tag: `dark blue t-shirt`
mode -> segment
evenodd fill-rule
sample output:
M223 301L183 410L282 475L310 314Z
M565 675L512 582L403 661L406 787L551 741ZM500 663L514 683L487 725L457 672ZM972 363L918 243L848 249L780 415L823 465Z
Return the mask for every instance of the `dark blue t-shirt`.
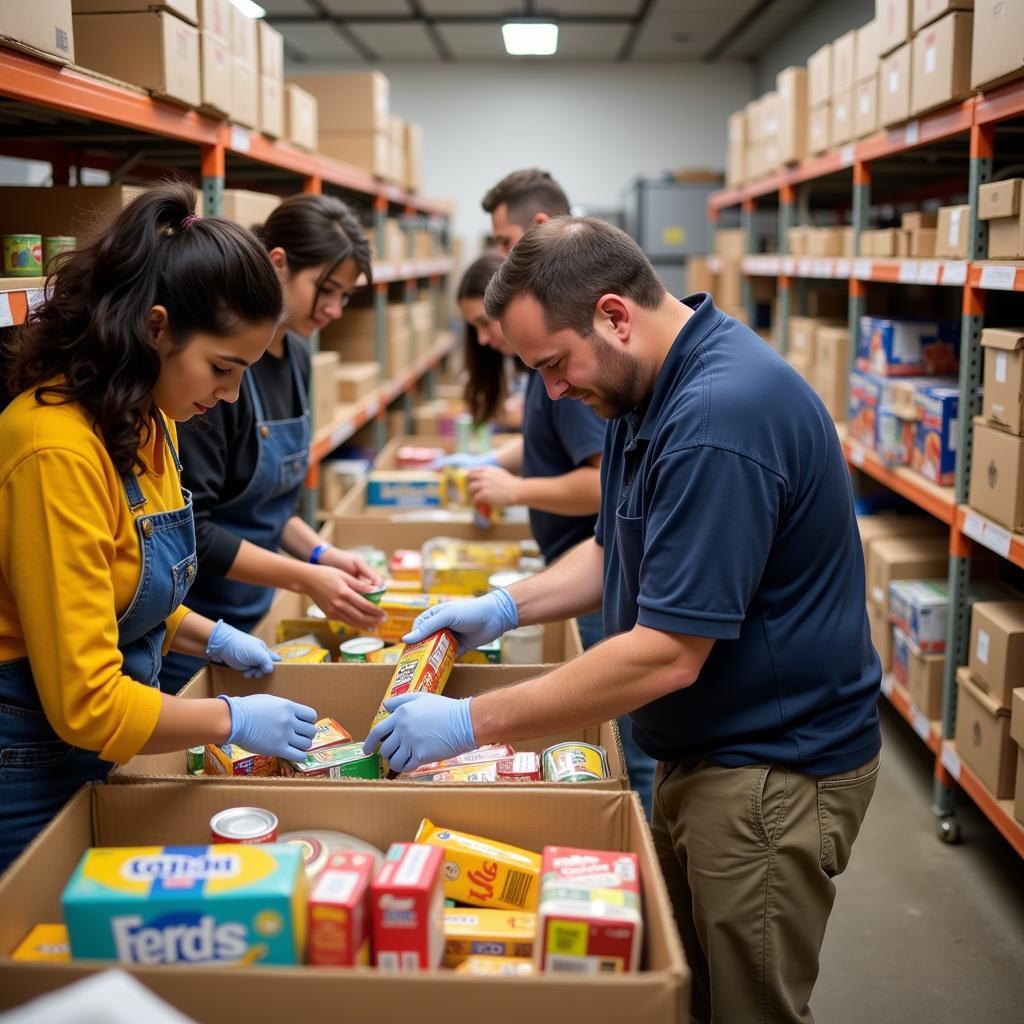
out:
M811 388L777 353L746 326L720 312L705 293L683 300L696 311L675 339L646 408L611 422L602 461L602 506L595 535L604 548L604 626L609 636L639 624L662 631L716 639L696 683L632 712L635 739L646 752L664 761L704 758L726 766L779 761L817 776L850 770L868 762L881 748L878 713L881 667L870 641L865 602L863 561L849 475L831 417Z
M523 417L523 477L551 477L564 475L578 468L591 458L602 453L607 423L582 402L566 398L554 401L549 398L540 373L534 372L530 377L525 398ZM593 535L596 516L566 516L530 509L530 521L533 534L546 560L549 564L579 542Z

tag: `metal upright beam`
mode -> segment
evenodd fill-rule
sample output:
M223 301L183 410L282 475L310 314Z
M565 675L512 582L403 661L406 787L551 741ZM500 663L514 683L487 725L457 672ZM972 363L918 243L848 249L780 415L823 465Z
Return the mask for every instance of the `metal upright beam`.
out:
M223 202L226 164L224 146L219 143L201 146L201 164L203 207L206 216L219 216L223 210Z
M780 351L784 356L788 350L790 317L792 313L792 277L787 274L780 274L778 281L778 300L779 322L775 327L775 334ZM789 255L789 231L794 226L795 216L795 191L792 185L786 183L780 188L778 223L778 252L783 256Z
M745 238L745 252L749 255L754 253L756 203L754 199L749 198L743 200L741 211L741 224ZM742 277L742 301L750 328L756 328L756 306L750 279L745 273Z
M861 234L869 228L869 214L871 198L871 167L864 161L856 160L853 169L853 202L852 217L854 258L859 254ZM849 322L851 367L856 357L861 318L866 314L866 283L859 281L851 275L848 312Z
M376 360L381 368L382 376L386 373L387 359L387 324L388 284L374 284L374 344ZM374 201L375 226L377 243L377 252L382 255L385 250L385 241L388 204L386 198L377 196ZM382 404L373 422L373 444L376 452L380 451L387 442L387 408Z

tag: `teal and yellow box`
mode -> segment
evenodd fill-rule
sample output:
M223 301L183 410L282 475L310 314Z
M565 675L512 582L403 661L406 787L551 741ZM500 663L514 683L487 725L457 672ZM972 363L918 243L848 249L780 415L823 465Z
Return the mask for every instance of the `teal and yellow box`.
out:
M61 897L73 958L92 958L147 965L162 964L302 964L305 944L306 880L299 847L287 844L220 844L207 846L97 847L85 852Z
M369 473L367 480L366 503L369 507L437 507L442 506L441 478L438 473L426 471L393 471L380 470Z

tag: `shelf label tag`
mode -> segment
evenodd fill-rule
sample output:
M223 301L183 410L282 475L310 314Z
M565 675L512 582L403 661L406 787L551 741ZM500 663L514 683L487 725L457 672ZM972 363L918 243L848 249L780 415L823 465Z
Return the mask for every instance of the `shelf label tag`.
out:
M940 759L942 764L953 778L954 780L959 782L961 771L961 765L959 757L956 754L949 746L943 745Z
M923 261L918 264L918 283L923 284L938 285L940 278L940 263L933 261Z
M917 283L919 279L918 265L916 260L903 259L900 263L898 278L899 283Z
M853 144L844 145L840 150L840 162L842 167L845 168L852 166L855 158L855 148Z
M850 277L851 267L851 262L847 259L840 259L836 261L834 268L834 274L836 278L846 278Z
M854 269L853 276L859 280L870 280L873 272L873 264L871 260L862 258L854 260Z
M997 266L989 264L982 267L980 283L982 288L997 290L1014 290L1017 268L1013 266Z
M249 152L251 148L251 137L248 131L236 125L232 125L230 133L230 147L234 150L240 152Z
M914 730L926 743L929 741L931 733L931 725L929 720L916 706L911 705L910 709L911 717L911 723Z
M782 260L782 273L788 276L794 276L796 269L796 260L791 257L787 257Z
M809 258L800 258L798 265L798 274L802 277L807 277L811 276L813 263Z
M967 263L964 261L953 261L942 263L942 279L944 284L949 285L962 285L966 283L967 279Z
M984 520L975 512L969 511L966 516L963 527L963 533L970 538L979 542L983 542L985 526Z
M12 312L10 306L9 298L7 292L0 292L0 327L5 327L14 325L14 321Z
M904 142L906 146L916 146L920 140L920 126L918 121L915 120L910 122L905 126L904 133Z
M889 673L884 673L881 682L881 690L883 694L887 699L891 699L893 688L893 683L894 677Z
M986 522L982 543L991 550L1005 558L1009 558L1012 537L1010 532L990 522Z

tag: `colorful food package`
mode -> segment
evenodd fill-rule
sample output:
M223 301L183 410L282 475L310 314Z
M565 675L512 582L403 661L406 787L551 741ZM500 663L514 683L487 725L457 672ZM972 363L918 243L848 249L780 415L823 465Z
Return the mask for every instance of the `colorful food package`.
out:
M518 977L528 977L535 974L535 970L532 960L523 958L481 955L468 956L454 968L455 973L464 974L481 977L497 977L501 976Z
M404 646L400 644L393 644L367 654L366 659L367 663L374 664L396 664L400 656Z
M534 960L538 971L594 974L633 971L639 968L643 926L638 859L635 854L549 846L544 848Z
M429 594L472 596L486 594L489 589L488 578L499 569L518 569L520 561L520 548L517 542L459 540L450 538L436 538L423 545L423 578L425 591Z
M388 569L389 578L396 581L422 583L422 555L420 551L415 549L396 549L389 560Z
M372 722L371 729L391 714L384 707L384 701L407 692L425 692L438 694L442 692L453 667L457 644L452 633L447 630L442 630L417 643L406 645L399 658L379 709Z
M279 774L279 762L277 757L249 752L238 745L228 743L223 745L207 744L205 748L204 761L204 768L207 775L216 775L232 777L256 777L273 776Z
M496 762L512 756L515 752L511 746L506 744L496 745L483 746L459 755L439 761L424 764L414 769L408 773L409 777L414 778L431 776L455 767L474 766Z
M440 967L444 951L444 895L442 871L444 856L439 848L419 844L393 843L371 887L374 963L379 969L390 971L415 971Z
M540 781L542 777L542 769L540 756L535 752L524 752L515 752L512 756L499 760L496 765L497 777L499 781Z
M351 742L319 750L310 751L302 761L297 762L281 759L280 764L281 774L286 777L305 778L327 778L331 779L346 778L379 779L382 775L382 764L379 754L364 754L362 742Z
M497 762L489 762L484 764L459 766L439 771L432 775L419 776L413 781L422 782L442 783L461 782L498 782Z
M66 925L62 924L36 924L13 952L12 959L18 961L61 963L71 960L70 947Z
M312 885L308 906L308 941L306 962L311 965L326 966L369 966L371 957L371 919L369 903L370 888L375 868L374 856L364 853L346 851L332 854Z
M417 617L425 611L439 602L439 597L420 593L408 593L387 591L381 600L379 606L386 616L384 621L366 632L382 639L388 644L398 644L411 629Z
M352 742L352 736L341 724L331 717L325 717L316 721L315 726L316 732L310 748L310 752L327 749L347 744Z
M393 470L376 470L368 474L366 486L366 503L368 507L417 507L438 507L442 506L441 479L439 474L431 471Z
M318 664L330 661L330 651L320 645L316 637L307 634L307 636L283 642L276 643L271 649L280 656L282 663L295 664Z
M451 908L444 911L445 949L445 966L454 967L472 955L486 955L516 958L532 958L536 927L536 915L532 913L521 913L492 909Z
M424 817L416 836L416 842L439 847L444 851L445 896L458 902L485 908L534 911L537 905L541 860L537 853L489 839L437 826Z

